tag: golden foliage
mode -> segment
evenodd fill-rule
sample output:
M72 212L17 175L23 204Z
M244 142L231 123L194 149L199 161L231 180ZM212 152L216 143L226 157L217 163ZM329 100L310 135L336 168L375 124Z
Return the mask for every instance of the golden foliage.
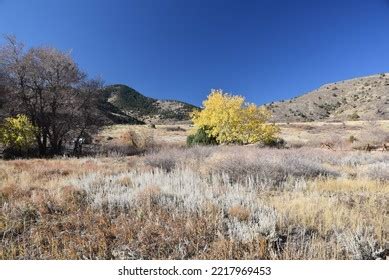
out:
M275 139L275 135L279 132L279 128L273 124L266 123L270 116L270 114L265 108L256 106L255 104L246 103L244 97L226 94L221 90L212 90L209 96L203 103L204 110L199 111L195 111L192 116L193 124L199 129L204 128L210 136L215 137L218 143L233 143L246 144L260 142L269 142Z
M35 138L36 128L32 124L26 115L19 114L15 117L10 117L6 118L4 123L0 127L0 142L8 147L15 148L21 150L28 148L33 144Z

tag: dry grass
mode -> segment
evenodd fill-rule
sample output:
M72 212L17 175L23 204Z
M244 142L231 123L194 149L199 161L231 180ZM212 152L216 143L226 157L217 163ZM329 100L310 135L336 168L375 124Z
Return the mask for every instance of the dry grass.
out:
M186 141L186 138L190 131L190 127L186 123L181 125L156 125L156 128L152 128L146 125L116 125L104 128L100 132L96 138L96 141L102 144L114 143L131 145L133 141L138 142L137 144L144 145L145 142L152 140L156 145L161 146L172 145L170 144L179 145L185 145Z
M141 156L100 158L0 161L0 259L375 259L388 257L389 241L389 184L387 176L389 157L387 153L339 152L311 148L283 150L261 149L253 147L195 147L189 148L162 148Z
M279 125L281 129L281 137L284 138L289 145L293 147L307 146L319 147L321 143L329 143L333 145L336 150L349 150L362 147L368 144L373 145L381 145L386 142L389 142L389 121L385 120L380 121L356 121L334 122L314 122L292 123L280 123ZM352 143L350 141L350 136L356 140Z
M363 147L368 144L373 145L381 145L386 142L389 142L389 121L381 120L383 121L356 121L334 122L314 122L292 123L279 123L281 130L280 137L286 140L288 146L293 147L309 146L314 147L319 147L323 143L328 143L333 144L336 150L350 150ZM129 136L132 133L141 145L148 141L152 140L155 146L185 146L187 136L193 131L189 124L181 124L179 125L157 125L155 129L149 127L145 125L116 125L103 129L96 138L97 142L103 145L130 145L132 141ZM355 140L352 144L350 141L351 135Z

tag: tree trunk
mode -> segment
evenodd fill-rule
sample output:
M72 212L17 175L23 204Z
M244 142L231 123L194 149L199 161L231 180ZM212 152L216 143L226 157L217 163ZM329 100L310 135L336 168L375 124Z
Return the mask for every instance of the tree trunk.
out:
M47 137L48 136L39 134L36 138L37 138L37 142L39 151L39 156L43 157L47 156Z

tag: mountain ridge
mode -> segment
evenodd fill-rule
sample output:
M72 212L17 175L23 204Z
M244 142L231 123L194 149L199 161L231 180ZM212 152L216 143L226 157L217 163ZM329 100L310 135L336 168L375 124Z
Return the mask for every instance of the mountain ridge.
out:
M359 120L389 120L389 73L383 73L368 76L358 77L340 81L324 84L317 88L302 95L294 97L290 99L272 102L264 105L271 111L272 115L271 121L276 122L298 122L321 121L336 121Z
M148 97L140 93L134 89L126 85L120 84L114 84L105 87L102 92L103 99L100 106L106 108L102 111L108 116L115 116L120 118L113 122L140 124L154 123L155 124L168 123L180 121L188 121L190 118L190 113L198 107L185 102L174 100L164 100Z

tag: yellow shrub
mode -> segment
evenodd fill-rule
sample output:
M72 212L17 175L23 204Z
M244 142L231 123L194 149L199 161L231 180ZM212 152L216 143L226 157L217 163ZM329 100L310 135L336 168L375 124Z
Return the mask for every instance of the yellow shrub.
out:
M36 128L32 124L26 115L17 115L16 117L12 117L6 118L4 122L0 127L0 142L7 147L20 150L23 150L31 147L34 142L35 138Z
M208 97L203 103L203 110L194 112L192 118L194 125L198 128L207 128L207 132L210 136L215 137L218 143L238 143L245 144L259 142L269 142L273 140L280 129L275 125L266 123L271 114L263 107L259 107L254 104L245 103L245 99L241 96L235 96L223 93L221 90L213 90Z

